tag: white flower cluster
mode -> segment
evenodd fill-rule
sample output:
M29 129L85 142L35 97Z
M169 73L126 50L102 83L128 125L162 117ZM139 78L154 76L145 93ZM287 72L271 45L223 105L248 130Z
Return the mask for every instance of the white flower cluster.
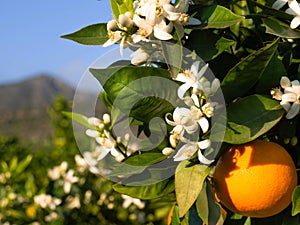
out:
M190 18L188 14L186 14L189 6L189 0L181 0L176 5L172 4L171 0L141 0L133 2L134 12L125 12L107 23L108 39L102 46L106 47L116 43L120 43L121 56L123 53L123 49L130 45L138 48L137 52L132 55L132 63L136 64L146 60L149 56L149 54L137 44L140 42L148 42L152 40L169 40L173 39L175 30L177 36L181 39L184 35L184 27L187 23L196 25L201 23L200 21L194 18Z
M290 27L293 29L297 28L300 24L300 4L296 1L298 0L276 0L272 6L273 8L278 9L282 8L287 2L289 7L285 12L291 15L295 16L293 20L291 22Z
M135 152L138 148L135 143L130 143L130 135L126 133L123 137L114 137L111 130L111 119L109 114L103 114L103 120L98 119L100 118L92 117L88 118L88 123L92 126L94 126L94 129L86 129L86 135L95 139L97 146L93 152L84 152L83 155L84 159L87 163L89 168L92 173L97 174L98 172L96 168L97 162L106 157L110 153L114 157L116 161L120 162L128 156ZM82 160L77 157L78 164ZM82 161L81 164L85 164ZM122 146L122 149L119 147Z
M211 164L213 160L206 159L203 155L201 150L207 149L211 147L211 143L209 139L198 141L192 141L184 136L186 132L190 136L198 131L200 126L202 134L205 134L209 129L209 123L208 119L213 116L215 108L219 103L214 102L210 102L209 97L210 96L216 93L220 86L219 80L215 79L211 82L209 81L203 76L208 68L208 64L204 65L199 71L200 61L197 61L192 64L191 68L178 74L178 76L174 79L183 83L178 90L178 97L183 100L189 108L183 107L176 107L173 113L173 122L168 118L171 114L170 113L166 115L166 122L170 125L174 127L169 138L169 142L173 148L176 148L180 141L185 143L177 152L173 159L176 161L180 161L192 158L197 151L198 153L198 158L201 163L207 164ZM169 147L163 150L163 153L168 154L172 154L173 151ZM189 89L191 89L191 95L185 96Z
M72 184L78 182L79 180L79 178L75 176L74 175L74 170L72 169L67 170L68 165L67 162L63 161L59 166L56 166L52 169L48 170L48 177L52 180L59 180L62 185L63 185L64 191L66 194L70 193L71 188Z
M274 99L282 101L280 103L281 105L287 113L286 116L287 119L291 119L298 115L300 110L300 83L298 80L290 81L288 77L284 76L283 76L280 81L280 85L283 90L283 93L280 88L276 88L272 90L271 91L271 95L272 95Z

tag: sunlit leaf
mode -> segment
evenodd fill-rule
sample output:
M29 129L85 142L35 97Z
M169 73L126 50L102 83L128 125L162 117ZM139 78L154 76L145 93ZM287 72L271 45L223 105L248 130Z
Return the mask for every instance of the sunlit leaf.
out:
M184 161L179 164L176 170L175 177L175 186L177 202L179 210L179 216L182 217L187 213L196 200L202 188L203 183L209 173L210 168L204 165L199 164L187 167L188 162Z
M62 112L62 114L66 116L70 119L71 119L87 128L95 129L96 128L88 123L88 118L85 116L77 113L71 112Z
M234 14L231 10L219 5L212 5L214 6L210 6L204 7L199 9L198 12L195 17L199 18L201 21L205 26L205 28L224 28L229 27L238 23L245 19L243 18L245 17Z
M61 38L63 38L71 40L81 44L88 45L101 45L105 43L108 39L107 32L106 23L98 23L100 24L96 24L90 25L79 30L75 32L61 36Z

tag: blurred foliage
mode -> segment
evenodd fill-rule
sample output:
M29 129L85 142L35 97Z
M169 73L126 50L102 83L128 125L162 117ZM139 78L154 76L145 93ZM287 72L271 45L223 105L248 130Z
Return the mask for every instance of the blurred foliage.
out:
M95 174L84 161L77 161L84 158L82 158L74 140L71 123L62 113L62 111L70 110L70 103L62 97L57 97L49 109L49 113L52 119L53 129L53 143L38 149L32 149L30 145L21 145L17 137L0 137L0 152L1 156L0 163L0 224L30 224L34 225L43 224L76 224L85 225L96 224L107 225L130 224L134 225L141 224L165 224L164 220L171 206L169 202L143 202L135 200L131 197L123 196L112 189L112 182ZM63 187L68 181L73 179L70 191L66 192Z

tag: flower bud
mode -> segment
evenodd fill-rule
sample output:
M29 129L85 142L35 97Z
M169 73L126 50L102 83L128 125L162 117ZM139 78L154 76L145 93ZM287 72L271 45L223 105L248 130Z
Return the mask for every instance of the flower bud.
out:
M169 147L167 147L163 149L162 152L165 156L170 156L174 151L174 149Z
M111 118L109 114L105 113L104 115L103 113L103 120L104 124L110 124L111 120Z
M125 14L120 14L118 19L120 24L121 24L121 26L125 27L129 28L127 27L131 27L133 26L133 22L131 18L129 16Z
M118 27L116 20L110 20L107 24L107 30L110 31L115 31L119 28Z

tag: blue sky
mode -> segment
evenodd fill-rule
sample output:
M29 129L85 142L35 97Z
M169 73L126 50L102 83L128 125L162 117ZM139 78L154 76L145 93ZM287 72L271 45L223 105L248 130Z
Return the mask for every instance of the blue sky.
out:
M111 13L108 0L25 0L20 1L8 0L0 0L0 27L1 31L0 46L0 84L16 82L43 73L52 75L75 85L91 63L108 50L99 46L84 46L71 41L59 38L61 35L73 32L83 27L94 23L107 22L111 17Z

